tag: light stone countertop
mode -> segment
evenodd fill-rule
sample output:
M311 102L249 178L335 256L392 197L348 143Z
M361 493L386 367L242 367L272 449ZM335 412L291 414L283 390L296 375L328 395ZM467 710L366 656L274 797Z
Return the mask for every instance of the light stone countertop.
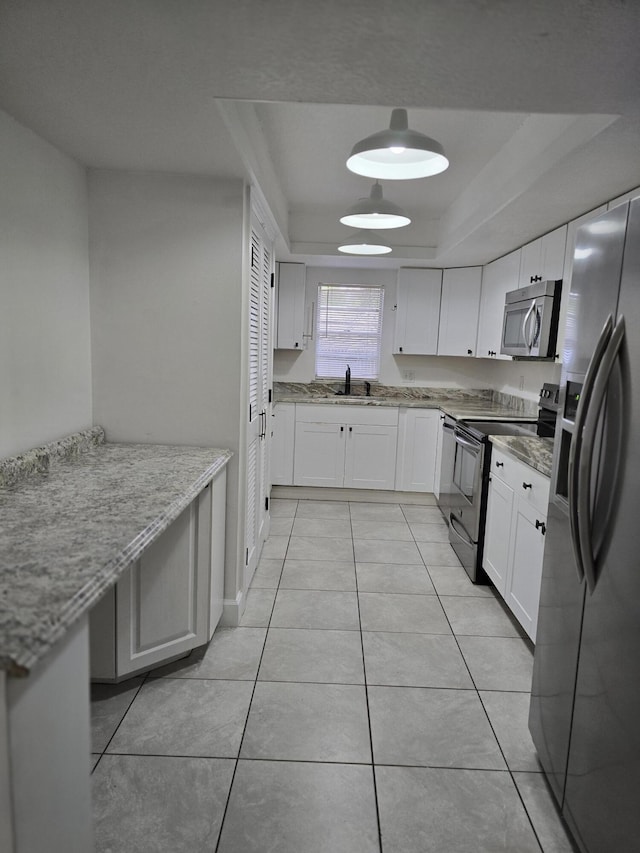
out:
M274 403L300 403L338 405L362 405L378 407L426 408L439 409L457 419L508 420L537 419L537 404L533 401L484 389L475 390L373 385L370 397L364 396L364 386L362 380L355 380L352 384L354 394L347 396L335 393L341 383L334 382L290 383L274 382Z
M98 442L77 452L53 455L45 464L31 465L25 476L0 487L0 667L13 675L26 675L81 615L88 611L131 563L161 534L225 466L232 455L228 450L198 447L102 443ZM45 447L13 459L42 460Z
M534 436L490 436L492 444L502 450L507 451L536 470L548 477L551 476L554 439L550 438Z

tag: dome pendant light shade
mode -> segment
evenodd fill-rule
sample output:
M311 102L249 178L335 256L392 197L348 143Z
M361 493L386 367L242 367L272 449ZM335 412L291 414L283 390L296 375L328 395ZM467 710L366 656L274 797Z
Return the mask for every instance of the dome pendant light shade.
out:
M408 225L411 221L398 206L383 198L382 187L377 180L373 186L369 197L360 199L340 218L340 222L346 225L357 228L388 229L402 227Z
M392 251L391 247L387 245L378 235L371 231L367 230L359 230L347 238L343 242L338 248L340 252L356 255L375 255L386 254Z
M381 179L405 180L432 176L444 171L448 167L449 162L438 142L408 127L407 111L403 109L393 109L389 129L378 132L355 144L346 164L348 169L360 175Z

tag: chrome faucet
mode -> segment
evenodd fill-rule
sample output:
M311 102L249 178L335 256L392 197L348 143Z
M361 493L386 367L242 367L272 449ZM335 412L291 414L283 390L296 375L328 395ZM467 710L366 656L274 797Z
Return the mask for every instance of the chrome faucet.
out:
M345 384L344 395L351 395L351 370L349 365L347 365L345 376Z

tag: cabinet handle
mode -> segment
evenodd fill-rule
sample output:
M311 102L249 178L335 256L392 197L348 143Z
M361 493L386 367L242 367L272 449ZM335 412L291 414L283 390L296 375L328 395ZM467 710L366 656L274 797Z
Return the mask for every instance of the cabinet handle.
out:
M496 467L504 467L504 462L502 462L496 461Z
M344 432L344 426L341 426L340 429L341 432Z
M536 529L540 529L543 536L546 534L546 527L545 523L538 520L536 520L535 525Z
M299 342L295 342L294 347L297 348L299 347Z
M403 352L403 347L399 347L399 352Z
M523 482L522 485L523 489L530 489L532 488L532 484Z
M535 283L541 281L542 281L542 275L536 275L534 276L530 276L530 283Z
M472 349L467 349L467 353L468 355L472 355L473 352Z
M349 426L349 432L351 433L353 429L352 426Z
M491 357L496 355L496 351L489 350L488 353L489 357L490 355Z

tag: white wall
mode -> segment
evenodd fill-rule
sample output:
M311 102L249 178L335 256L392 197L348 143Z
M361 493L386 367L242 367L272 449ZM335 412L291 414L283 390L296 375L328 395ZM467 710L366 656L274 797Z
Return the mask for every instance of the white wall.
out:
M12 455L91 426L91 384L86 172L82 167L0 110L0 322L0 457Z
M94 420L105 427L108 440L229 447L235 454L229 465L227 501L227 551L225 596L235 596L237 590L238 518L238 453L240 438L242 367L242 256L244 207L242 182L176 175L91 170L89 174L90 216L91 308Z
M319 283L369 284L385 286L380 373L381 384L396 386L418 386L456 388L488 388L536 400L543 382L559 380L560 367L549 363L532 363L470 358L396 355L392 354L395 318L394 306L396 301L397 275L396 270L306 267L306 318L310 318L309 310L311 303L317 301L317 287ZM306 350L294 351L276 350L274 357L274 381L311 382L315 377L315 341L310 341Z

